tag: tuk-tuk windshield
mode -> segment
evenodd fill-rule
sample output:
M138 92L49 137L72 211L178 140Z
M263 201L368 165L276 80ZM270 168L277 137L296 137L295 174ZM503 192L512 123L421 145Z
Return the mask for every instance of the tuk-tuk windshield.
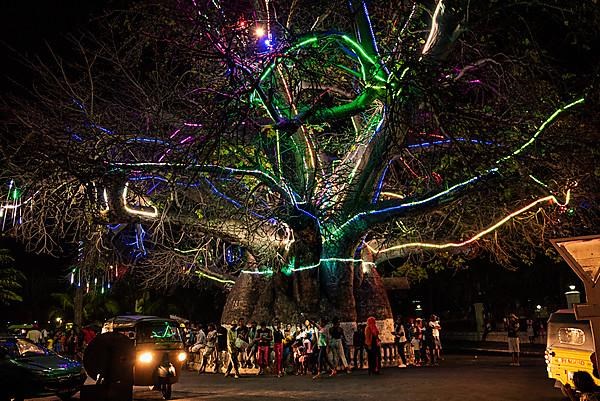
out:
M180 330L177 323L165 321L163 322L158 321L155 322L140 324L137 329L136 338L136 343L146 343L169 342L181 342L182 340Z

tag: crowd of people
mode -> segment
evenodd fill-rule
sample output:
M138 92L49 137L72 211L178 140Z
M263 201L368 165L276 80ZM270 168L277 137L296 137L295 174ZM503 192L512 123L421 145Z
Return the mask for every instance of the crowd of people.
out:
M239 377L241 368L253 368L257 375L271 374L280 377L286 374L309 375L316 379L325 374L334 376L340 372L350 373L366 366L369 374L379 374L382 364L382 335L375 319L371 316L366 323L358 324L353 332L345 332L337 318L330 322L324 319L317 322L307 320L302 324L282 324L278 320L271 323L240 320L227 327L212 323L206 326L194 324L187 328L185 341L191 354L190 365L200 372L223 373L227 376ZM394 338L395 356L386 358L389 362L392 358L399 368L411 366L437 365L441 358L440 325L438 317L433 315L428 319L416 318L396 319L393 333L384 333L387 338L389 334ZM28 331L26 337L35 343L46 347L58 353L80 360L87 344L95 337L97 331L92 327L80 328L74 325L68 329L63 327L52 330L41 329L37 326Z
M341 372L351 373L353 369L362 369L366 365L369 374L379 374L382 363L382 335L375 319L371 316L366 323L358 325L352 334L347 336L338 319L334 318L331 322L323 319L318 322L307 320L302 324L282 324L276 320L269 325L265 322L247 322L243 318L227 327L211 323L206 328L202 325L192 325L187 332L186 339L191 354L190 364L195 364L199 372L223 373L227 376L239 377L241 368L254 368L257 375L263 375L268 372L278 377L288 374L309 375L316 379L325 374L334 376ZM433 315L427 320L419 318L397 319L392 334L396 351L397 366L401 368L412 366L437 365L441 358L440 323L437 316Z
M96 330L88 326L81 328L75 325L65 328L60 327L55 329L48 330L44 328L41 329L36 325L26 333L26 338L39 345L41 345L62 355L68 356L74 359L81 360L85 347L96 336Z

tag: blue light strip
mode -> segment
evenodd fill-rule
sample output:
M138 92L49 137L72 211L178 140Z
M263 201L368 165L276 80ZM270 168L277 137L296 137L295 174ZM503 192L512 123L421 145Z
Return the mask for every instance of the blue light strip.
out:
M297 203L304 203L299 196L289 188L285 182L280 182L268 174L260 170L254 169L245 169L226 167L215 165L192 165L185 163L150 162L111 162L110 166L121 167L178 167L187 169L196 168L209 170L213 170L216 172L237 175L237 174L261 177L264 178L267 185L271 185L278 189L280 193L284 194L294 205ZM211 171L206 171L204 172L208 173Z
M163 140L161 140L157 138L144 137L141 137L137 138L131 138L126 141L126 143L152 143L164 145L170 145L170 143Z
M465 186L472 184L480 179L498 171L498 168L493 168L486 171L482 174L471 178L427 198L416 201L404 203L400 205L377 210L373 210L359 213L355 215L333 231L334 235L343 230L346 226L355 222L365 216L381 214L421 205L434 201L452 192Z
M371 203L374 204L378 201L387 172L392 162L392 160L390 160L386 165L381 175L374 195Z
M407 148L411 149L418 148L422 148L432 146L448 144L458 141L463 142L470 142L476 144L492 145L495 142L474 139L462 138L454 138L456 139L438 140L440 141L426 142L408 145Z
M212 182L206 178L204 178L205 181L209 186L212 192L218 196L234 205L237 208L243 209L244 208L242 204L221 192L220 192ZM252 211L248 211L250 215L251 215L260 219L265 219L265 216L263 216L257 213ZM273 219L269 219L269 221L275 220Z

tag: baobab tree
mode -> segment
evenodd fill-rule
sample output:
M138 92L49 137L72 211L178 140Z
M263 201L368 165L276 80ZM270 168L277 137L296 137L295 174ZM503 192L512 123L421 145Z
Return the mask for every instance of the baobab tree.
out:
M572 205L592 205L599 180L593 171L596 99L587 70L570 91L560 87L551 71L542 72L541 59L527 49L528 43L496 43L500 37L515 38L508 22L526 6L456 4L389 2L367 4L363 1L304 5L301 1L253 3L199 2L193 0L142 6L104 18L87 34L74 39L77 57L62 58L52 52L53 62L30 62L38 77L31 96L11 100L6 129L5 175L12 180L3 211L13 229L36 249L52 253L66 240L82 243L82 259L107 268L109 277L120 274L117 265L128 264L148 285L165 287L208 278L232 287L223 315L225 323L240 316L259 319L276 316L287 322L309 317L339 317L348 327L372 314L391 331L391 309L377 268L387 263L411 265L430 250L458 250L468 255L487 250L506 263L544 247L546 236L563 230L586 231L595 217L593 206L572 209ZM491 17L498 17L497 30L489 28ZM576 10L579 16L587 11L585 2ZM575 36L587 41L582 28Z

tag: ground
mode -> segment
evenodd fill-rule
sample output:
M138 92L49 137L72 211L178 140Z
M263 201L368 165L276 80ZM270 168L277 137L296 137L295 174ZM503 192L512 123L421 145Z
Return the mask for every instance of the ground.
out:
M441 362L441 366L403 369L393 368L384 369L381 376L368 376L366 371L362 371L314 380L307 376L287 376L279 379L269 376L246 376L239 379L225 378L221 375L184 372L179 383L173 386L173 400L207 400L230 401L244 399L271 401L280 400L330 400L343 401L352 400L471 401L489 400L494 401L542 401L563 401L560 391L553 388L553 380L546 378L544 358L523 358L520 367L509 367L510 358L502 356L451 355ZM144 387L135 387L134 400L161 400L159 393L151 391ZM46 397L43 401L59 401L54 397Z

